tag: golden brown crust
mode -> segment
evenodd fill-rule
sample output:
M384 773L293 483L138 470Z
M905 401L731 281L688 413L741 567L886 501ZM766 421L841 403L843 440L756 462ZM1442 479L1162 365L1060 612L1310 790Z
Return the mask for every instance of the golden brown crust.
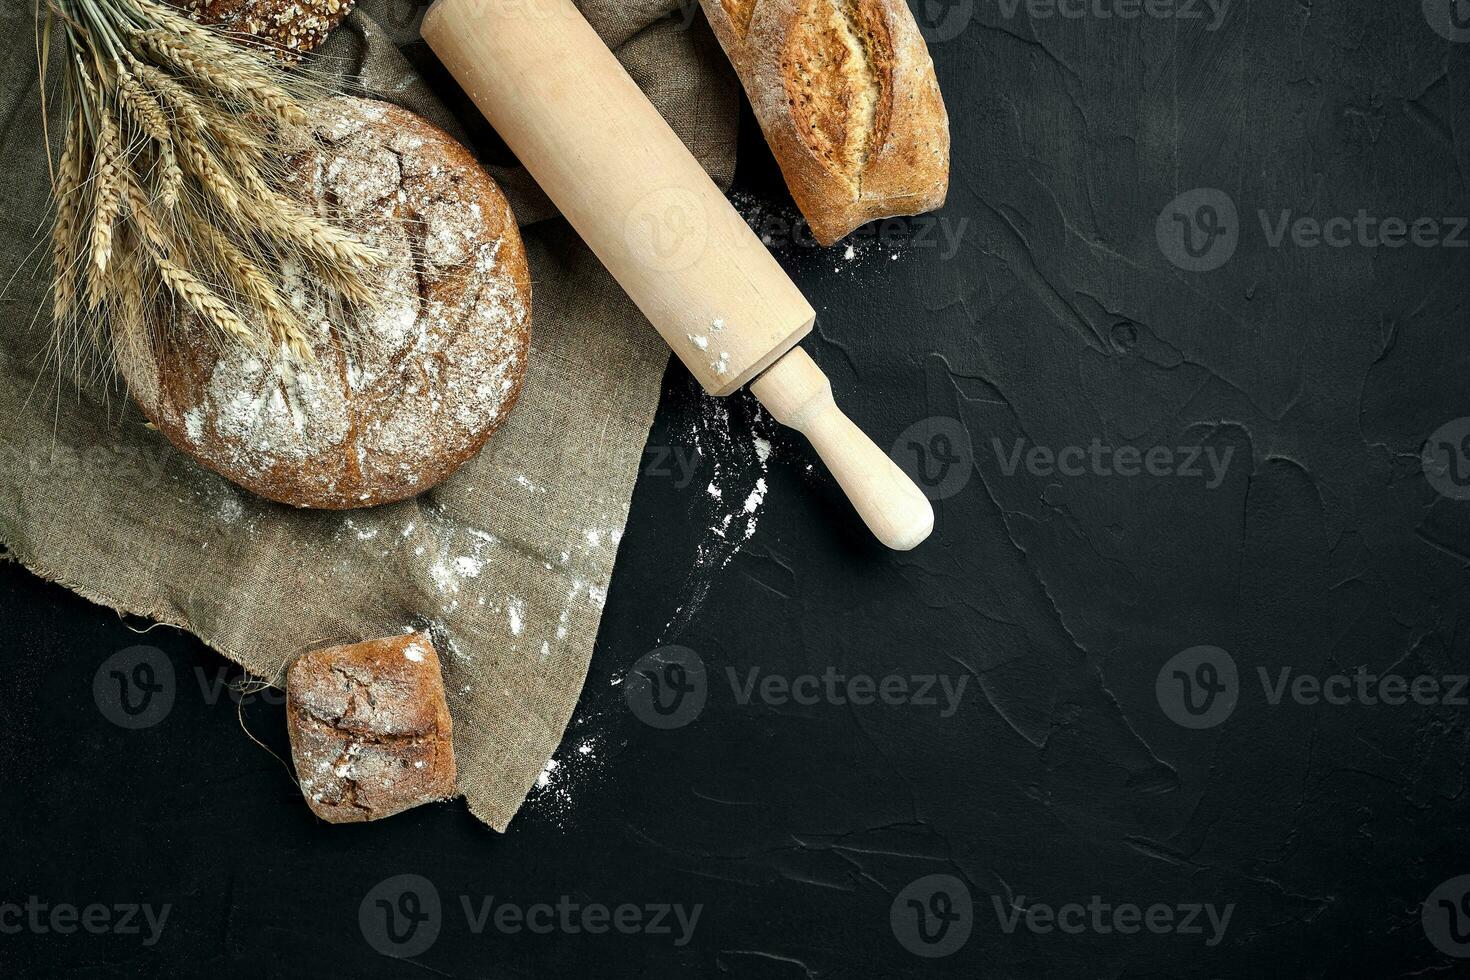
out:
M949 161L948 118L925 43L904 0L702 0L708 19L741 78L756 115L796 201L820 244L830 245L864 223L885 216L915 214L942 206L947 193Z
M331 823L351 823L379 819L418 805L454 796L456 772L452 740L452 729L437 652L427 634L412 634L310 651L297 658L287 670L287 724L300 789L314 813Z
M251 35L261 39L280 49L288 57L313 50L323 42L329 32L345 19L355 4L355 0L167 0L172 4L185 10L202 23L217 25L228 31Z
M339 325L346 314L305 275L287 274L282 288L309 328L317 363L295 366L285 357L217 343L192 313L177 311L164 325L151 359L119 359L130 390L148 418L180 449L256 494L293 506L338 509L371 506L417 495L440 482L480 449L507 416L520 392L529 348L531 283L522 242L505 197L464 148L412 113L381 103L339 97L315 108L324 149L308 151L294 163L298 197L351 224L389 258L381 309L356 314L352 345Z

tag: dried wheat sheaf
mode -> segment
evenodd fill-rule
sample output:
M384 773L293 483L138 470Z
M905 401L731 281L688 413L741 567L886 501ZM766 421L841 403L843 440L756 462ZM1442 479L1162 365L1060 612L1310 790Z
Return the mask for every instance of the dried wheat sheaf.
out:
M308 271L349 306L374 303L379 255L348 228L314 212L284 191L288 155L312 141L306 108L314 89L308 78L284 67L269 48L239 42L154 0L37 0L40 61L45 76L58 55L69 124L60 158L52 167L55 218L53 234L55 357L79 378L112 358L145 357L155 341L158 303L171 303L190 310L220 344L243 343L285 358L313 358L306 327L279 285L285 267Z

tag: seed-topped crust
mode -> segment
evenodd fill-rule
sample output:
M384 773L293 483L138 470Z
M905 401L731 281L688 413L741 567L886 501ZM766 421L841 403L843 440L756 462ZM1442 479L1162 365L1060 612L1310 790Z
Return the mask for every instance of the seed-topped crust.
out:
M277 47L288 57L314 50L323 42L328 33L345 19L355 4L355 0L168 0L174 5L187 11L202 23L217 25L228 31L255 36Z

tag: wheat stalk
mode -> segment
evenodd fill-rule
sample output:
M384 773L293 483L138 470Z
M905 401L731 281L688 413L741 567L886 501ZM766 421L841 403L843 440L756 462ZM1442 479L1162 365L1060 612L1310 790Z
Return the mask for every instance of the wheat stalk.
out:
M99 128L98 147L93 174L94 203L90 240L90 262L88 270L88 307L94 311L101 301L105 286L105 277L112 252L113 227L117 218L120 200L123 159L123 149L117 126L112 113L104 106L99 109Z
M141 232L144 246L152 265L166 286L205 321L226 336L232 337L252 346L258 346L262 340L219 295L191 271L171 256L172 243L155 216L140 186L135 182L128 182L127 191L131 217Z
M267 53L240 45L155 0L38 0L45 8L43 31L62 34L68 55L61 63L71 122L52 186L55 199L53 313L59 328L80 347L105 347L109 338L118 358L140 356L167 322L142 297L149 288L171 295L180 306L193 311L221 343L243 343L305 361L314 355L302 323L277 286L286 266L305 263L325 286L352 307L377 303L381 255L341 224L298 202L286 191L287 154L316 145L304 104L309 89Z
M277 288L258 266L212 225L201 224L204 234L203 243L220 267L234 270L236 283L262 314L274 345L287 347L299 360L311 361L315 356L302 328L300 320L294 313Z
M76 292L75 279L71 273L76 259L80 225L80 205L83 153L81 124L74 118L68 130L63 153L54 178L53 193L58 208L53 229L53 263L58 272L53 298L53 314L56 320L63 321L69 317L75 302Z
M131 59L132 66L117 65L119 100L128 118L152 140L158 156L159 182L159 198L164 208L172 208L177 201L183 178L177 159L167 114L155 96L144 87L134 70L136 59Z
M300 126L307 122L306 112L280 87L250 76L235 73L240 63L205 45L193 47L204 32L196 27L180 38L161 31L139 31L134 34L144 48L160 60L192 79L205 89L236 100L253 110L267 112L285 125Z
M113 316L113 349L118 362L141 366L146 364L150 354L152 333L149 327L145 290L144 257L134 235L125 232L122 237L122 244L114 266L112 302Z

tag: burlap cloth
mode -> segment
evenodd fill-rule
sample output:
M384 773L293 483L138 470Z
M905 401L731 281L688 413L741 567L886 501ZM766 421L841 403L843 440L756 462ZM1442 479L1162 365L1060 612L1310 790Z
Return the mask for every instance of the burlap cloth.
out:
M0 238L0 313L0 542L25 566L101 604L187 629L253 674L275 682L293 654L319 641L367 639L417 626L433 628L448 648L445 665L461 790L477 818L503 831L559 741L580 694L669 350L561 219L522 172L493 167L523 226L535 288L531 364L520 403L487 448L444 485L411 502L343 513L297 511L253 498L175 451L117 391L75 389L42 361L50 324L42 309L48 267L44 239L48 194L29 3L5 3L0 15L0 156L5 168ZM736 82L703 21L686 16L671 0L586 0L583 11L716 179L728 184L734 161ZM425 2L366 0L326 46L324 64L436 122L483 154L496 150L484 124L456 93L463 129L409 64L434 64L417 33Z

